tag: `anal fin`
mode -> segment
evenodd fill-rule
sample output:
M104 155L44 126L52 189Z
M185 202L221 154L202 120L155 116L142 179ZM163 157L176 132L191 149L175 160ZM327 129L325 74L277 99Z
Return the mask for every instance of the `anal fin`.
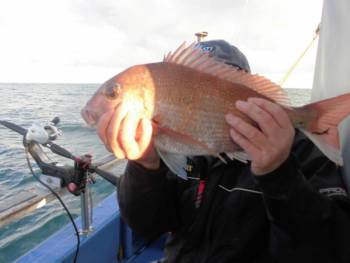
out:
M163 151L162 151L157 148L157 151L160 157L166 165L173 173L186 180L187 180L187 171L186 173L187 160L186 156L178 154L171 153Z
M239 152L227 153L226 154L229 158L233 160L234 159L238 160L239 161L244 163L248 163L248 159L249 161L250 159L247 153L243 151L237 151Z

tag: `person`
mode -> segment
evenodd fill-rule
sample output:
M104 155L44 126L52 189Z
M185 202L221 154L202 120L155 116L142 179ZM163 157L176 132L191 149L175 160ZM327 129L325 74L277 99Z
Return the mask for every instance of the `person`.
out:
M151 239L167 232L168 236L165 247L166 262L350 262L350 203L338 167L330 161L301 133L294 129L288 117L280 106L264 99L251 98L246 101L238 101L235 105L239 110L257 123L258 127L254 127L239 118L232 115L225 116L227 122L230 126L230 134L234 142L241 146L250 157L250 162L246 164L238 160L226 159L226 164L216 157L202 156L189 157L187 168L188 180L183 179L170 172L158 155L152 144L152 127L148 120L141 120L128 116L118 122L119 128L116 141L111 138L104 139L106 146L118 156L130 159L118 185L118 198L122 217L136 233ZM235 67L250 72L248 61L241 51L224 40L213 40L199 43L201 48ZM127 132L131 122L140 121L137 134ZM107 133L99 136L110 137ZM142 150L150 143L146 151Z

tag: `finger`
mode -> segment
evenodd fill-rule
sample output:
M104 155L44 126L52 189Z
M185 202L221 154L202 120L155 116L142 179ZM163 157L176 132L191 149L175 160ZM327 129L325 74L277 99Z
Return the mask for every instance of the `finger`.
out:
M105 113L100 117L100 118L97 124L97 133L103 143L107 146L107 142L106 133L107 128L114 113L114 111L109 111Z
M241 134L233 128L231 128L230 131L231 138L232 138L234 142L240 146L249 156L252 161L256 160L260 157L261 153L261 151L255 145L251 143L251 141L246 138Z
M120 131L118 137L118 141L125 154L128 159L138 159L140 156L141 158L138 144L135 138L136 134L136 131L140 121L141 117L139 113L134 111L129 111L123 121L120 127Z
M225 117L228 124L252 143L260 148L268 146L267 145L267 139L265 135L260 131L256 128L254 127L250 124L244 121L240 118L231 114L227 114Z
M123 105L119 105L116 109L114 114L111 119L109 126L107 128L106 132L107 144L108 146L112 151L119 159L123 159L125 158L125 154L123 149L120 145L118 141L118 135L120 132L120 126L127 113L127 111Z
M140 136L138 140L139 151L143 153L147 150L150 145L152 138L152 126L151 122L147 119L143 118L140 123Z
M258 124L259 127L264 133L269 135L274 133L279 126L278 124L271 115L258 105L248 100L248 102L242 101L237 101L236 103L236 107L245 114Z
M291 122L285 110L279 105L273 102L264 99L258 98L251 98L247 100L251 101L250 102L254 103L269 113L279 125L281 127L285 127L292 126Z

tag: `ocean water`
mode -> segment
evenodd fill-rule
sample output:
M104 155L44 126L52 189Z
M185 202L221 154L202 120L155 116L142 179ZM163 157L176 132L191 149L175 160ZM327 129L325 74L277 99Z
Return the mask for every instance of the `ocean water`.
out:
M58 115L61 120L59 126L64 134L55 142L68 149L75 155L90 153L97 159L108 154L93 129L86 127L79 113L81 109L97 88L98 84L10 84L0 83L0 120L7 120L27 128L33 123L46 123ZM38 244L66 224L70 222L64 210L57 201L52 201L43 207L5 225L0 228L0 263L11 262ZM8 200L10 203L24 189L35 187L42 188L30 174L26 162L21 137L17 134L0 125L0 201ZM94 205L116 190L112 185L97 176L97 182L92 186ZM308 102L310 98L310 89L286 89L294 105L302 105ZM64 201L73 215L77 217L80 213L79 204L79 198L68 194L63 196ZM118 167L115 173L122 172L122 167Z

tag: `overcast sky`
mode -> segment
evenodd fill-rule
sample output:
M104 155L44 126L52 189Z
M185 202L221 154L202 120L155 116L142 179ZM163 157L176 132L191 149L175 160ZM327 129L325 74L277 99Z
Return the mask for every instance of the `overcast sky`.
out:
M247 56L254 72L267 76L277 83L311 40L321 18L322 0L283 0L227 0L223 1L195 0L151 0L145 1L123 0L0 0L0 82L60 82L101 83L130 65L160 61L166 52L174 49L185 40L190 42L195 40L194 33L200 31L209 31L209 39L225 39L239 47ZM314 62L317 46L315 45L302 61L297 70L286 83L287 87L311 88Z

